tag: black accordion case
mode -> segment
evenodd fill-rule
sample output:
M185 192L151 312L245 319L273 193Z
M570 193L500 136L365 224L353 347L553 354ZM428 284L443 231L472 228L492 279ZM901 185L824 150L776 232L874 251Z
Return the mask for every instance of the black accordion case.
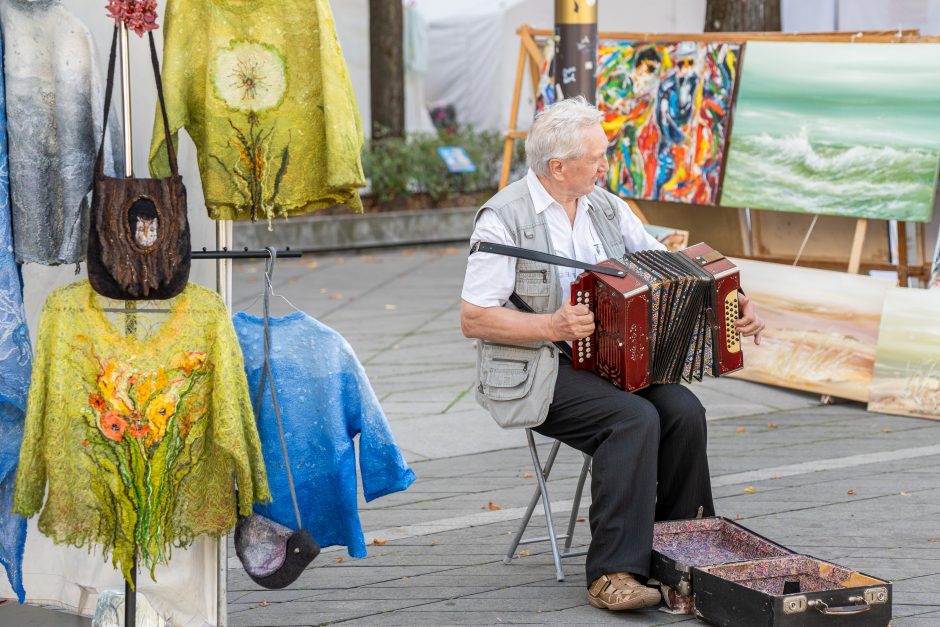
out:
M798 554L722 516L699 519L658 522L655 527L650 577L662 583L667 603L676 613L692 613L712 624L730 627L788 626L827 627L884 626L890 624L892 611L892 583L811 556Z

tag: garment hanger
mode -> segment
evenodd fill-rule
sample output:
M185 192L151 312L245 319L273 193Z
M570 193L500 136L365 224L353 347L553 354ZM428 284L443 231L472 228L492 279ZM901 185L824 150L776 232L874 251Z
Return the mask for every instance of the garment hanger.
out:
M265 289L259 294L246 306L242 310L247 311L253 307L263 298L268 298L273 295L281 299L296 312L303 313L303 311L293 304L287 297L275 292L273 284L273 277L278 255L278 250L273 247L266 247L264 250L268 252L269 257L266 261L264 275Z

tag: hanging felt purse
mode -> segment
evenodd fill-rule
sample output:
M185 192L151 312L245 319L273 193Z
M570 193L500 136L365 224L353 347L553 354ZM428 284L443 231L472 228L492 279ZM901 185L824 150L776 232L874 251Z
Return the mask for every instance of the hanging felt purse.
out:
M156 50L153 35L149 33L151 58L162 117L171 176L161 179L115 178L104 174L104 133L98 153L95 170L87 254L87 269L90 283L94 290L105 297L124 300L152 300L172 298L180 293L188 283L191 255L190 231L187 216L186 191L179 174L175 151L170 135ZM107 127L107 120L112 98L118 29L115 28L110 51L105 101L103 129Z
M266 385L268 385L277 426L286 475L297 524L297 532L256 513L239 519L236 525L234 539L236 553L250 578L260 586L271 589L281 589L293 583L320 552L320 546L303 526L294 484L279 405L270 362L270 350L269 306L273 272L276 261L276 249L268 248L270 256L267 262L263 301L263 332L264 362L255 405L256 419L260 414Z

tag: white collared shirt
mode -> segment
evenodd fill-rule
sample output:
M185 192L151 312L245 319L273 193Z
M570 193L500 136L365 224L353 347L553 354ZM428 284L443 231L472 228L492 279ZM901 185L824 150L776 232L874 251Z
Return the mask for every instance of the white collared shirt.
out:
M526 175L526 182L537 214L544 214L555 254L589 263L596 263L608 258L587 211L589 204L587 196L579 197L573 225L562 206L551 197L531 168ZM486 253L476 253L469 256L461 299L481 307L503 306L515 287L516 258ZM664 250L664 246L647 232L640 221L623 200L617 199L620 216L620 229L626 250L630 252L653 249ZM513 246L514 242L509 232L492 210L485 210L478 218L470 242L483 241ZM557 270L563 297L566 303L570 296L570 285L582 270L558 266Z

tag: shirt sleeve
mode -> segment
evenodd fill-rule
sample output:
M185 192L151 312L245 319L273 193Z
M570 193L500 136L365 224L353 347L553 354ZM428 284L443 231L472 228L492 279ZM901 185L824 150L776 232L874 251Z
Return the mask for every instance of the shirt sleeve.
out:
M253 502L267 502L271 500L260 440L250 398L241 351L233 325L223 307L217 314L216 335L210 358L212 366L212 425L214 441L231 456L238 486L238 511L241 516L251 515Z
M461 298L466 301L480 307L494 307L503 306L508 300L515 287L515 279L516 259L508 256L478 252L469 255ZM480 216L471 235L471 244L481 241L513 246L514 242L507 229L492 210L486 209Z
M667 250L667 248L654 237L647 232L642 223L622 198L616 197L617 206L620 212L620 228L627 253L648 250Z
M348 360L343 377L344 397L343 401L347 416L347 426L354 433L359 432L359 464L364 498L368 502L385 495L407 489L415 480L415 474L408 466L397 444L389 424L363 368L347 344Z
M22 443L20 448L13 500L14 511L28 518L40 510L45 494L47 471L45 460L46 456L42 450L47 399L47 378L52 359L50 354L55 336L56 327L55 320L59 312L52 311L48 301L41 313L33 362L32 378L29 390Z

